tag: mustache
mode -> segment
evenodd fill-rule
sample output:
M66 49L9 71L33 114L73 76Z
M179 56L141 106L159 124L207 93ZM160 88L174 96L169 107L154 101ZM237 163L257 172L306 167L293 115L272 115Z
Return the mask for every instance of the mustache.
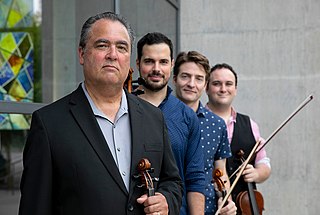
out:
M148 77L157 76L164 77L164 75L159 71L157 71L153 70L152 73L148 74Z

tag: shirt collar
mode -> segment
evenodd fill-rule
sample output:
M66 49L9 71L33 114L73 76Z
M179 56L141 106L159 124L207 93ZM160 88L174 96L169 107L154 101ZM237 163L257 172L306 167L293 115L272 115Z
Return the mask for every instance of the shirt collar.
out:
M82 82L81 85L86 97L88 97L87 98L95 116L99 116L107 119L106 115L101 111L99 110L93 101L88 92L86 88L85 87L84 82ZM128 113L128 105L126 95L124 90L122 90L122 96L120 106L117 114L116 119L120 118L122 115Z
M205 109L200 101L199 100L199 105L197 110L196 113L198 117L205 117L205 111L208 111L206 110Z
M234 108L232 106L231 109L231 115L229 119L229 122L233 122L236 123L236 112Z
M161 108L167 101L169 97L172 92L172 90L168 85L167 88L167 93L165 98L160 104L158 107Z
M235 124L236 120L236 116L237 114L234 108L232 106L231 108L231 115L228 122L234 122ZM208 103L207 103L205 107L207 109L211 111L211 112L213 111L209 108Z

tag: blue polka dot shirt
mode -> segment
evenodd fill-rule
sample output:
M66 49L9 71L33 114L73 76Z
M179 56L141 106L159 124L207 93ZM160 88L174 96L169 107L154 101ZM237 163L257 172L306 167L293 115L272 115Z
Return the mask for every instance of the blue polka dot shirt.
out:
M214 161L230 157L232 156L230 146L227 135L227 131L225 123L223 119L215 114L204 108L201 102L197 111L197 115L200 122L201 139L200 143L204 153L204 166L206 182L205 195L205 214L213 214L217 209L217 202L216 195L214 187L212 183L212 172L214 168Z

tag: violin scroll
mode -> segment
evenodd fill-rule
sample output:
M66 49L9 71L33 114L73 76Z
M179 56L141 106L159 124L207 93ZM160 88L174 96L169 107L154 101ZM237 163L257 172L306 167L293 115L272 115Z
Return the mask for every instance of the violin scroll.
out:
M143 85L143 81L145 81L141 78L136 79L138 80L133 80L133 75L134 71L133 68L130 68L128 72L128 76L123 85L124 88L127 89L128 93L131 93L137 95L143 94L144 92L141 85Z
M225 186L226 181L222 181L223 171L219 169L215 169L212 173L213 181L211 182L215 182L218 189L222 195L222 198L226 198L225 197L227 193ZM227 205L227 201L224 205L224 206Z
M142 185L138 187L145 187L147 191L148 196L154 196L155 194L153 180L157 181L159 179L155 178L152 178L150 174L151 172L152 174L153 170L151 167L151 164L149 160L146 158L144 158L140 160L137 166L137 168L140 174L137 176L141 178Z
M151 169L151 164L149 160L145 158L144 158L140 160L137 167L140 172L143 171L147 171L145 170Z
M244 156L245 153L244 152L241 148L236 154L236 157L243 162L245 161Z
M131 93L133 89L132 88L133 76L132 78L133 74L134 71L131 67L128 72L128 74L127 78L124 83L124 88L125 88L127 89L129 93Z

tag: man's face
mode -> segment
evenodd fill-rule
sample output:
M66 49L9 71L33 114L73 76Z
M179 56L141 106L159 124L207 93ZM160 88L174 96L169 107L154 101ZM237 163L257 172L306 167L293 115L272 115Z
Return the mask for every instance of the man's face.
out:
M226 105L230 106L233 100L237 93L237 88L235 84L235 77L233 73L228 69L224 68L220 69L218 69L212 72L210 76L207 88L207 93L209 100L210 103L218 105Z
M83 66L85 81L89 86L96 86L109 84L109 85L122 87L125 80L126 80L130 66L131 43L129 35L125 27L119 21L112 21L104 19L100 19L93 24L89 33L85 48L79 48L78 52L80 64Z
M136 62L137 64L137 68L139 69L141 78L145 80L144 86L148 89L155 92L160 90L167 86L167 84L170 78L171 70L173 66L173 61L170 56L170 49L168 45L164 43L159 43L161 44L144 45L142 49L142 54L140 62L138 58Z
M176 89L176 94L178 98L188 105L199 101L202 94L204 90L206 85L206 81L205 79L206 73L203 67L193 62L187 62L180 65L178 75L174 77L174 81Z

